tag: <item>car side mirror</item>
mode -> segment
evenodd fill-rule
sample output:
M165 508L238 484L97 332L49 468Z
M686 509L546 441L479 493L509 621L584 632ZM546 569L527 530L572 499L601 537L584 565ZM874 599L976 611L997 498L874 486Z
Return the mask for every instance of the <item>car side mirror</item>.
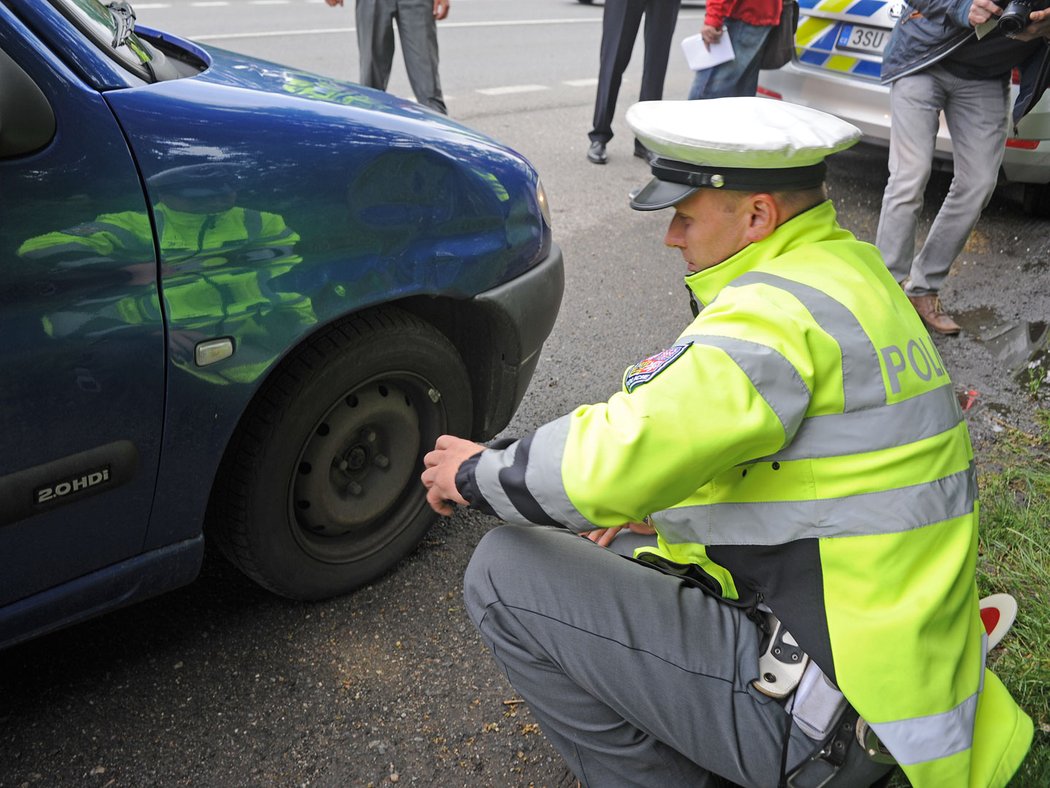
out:
M12 157L25 154L42 148L54 137L56 126L54 113L44 94L28 74L4 51L0 49L0 85L4 86L0 93L0 158Z

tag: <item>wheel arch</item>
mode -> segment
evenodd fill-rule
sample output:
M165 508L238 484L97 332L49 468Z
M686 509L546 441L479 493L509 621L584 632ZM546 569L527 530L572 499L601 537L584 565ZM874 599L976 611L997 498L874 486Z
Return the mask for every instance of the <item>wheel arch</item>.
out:
M269 422L268 411L272 409L274 400L289 396L292 389L287 388L289 377L296 378L300 356L323 355L327 345L345 342L345 335L361 332L362 322L379 331L413 324L431 330L459 354L459 348L440 326L429 320L416 309L406 308L403 302L391 302L353 312L316 328L289 349L260 381L253 395L239 416L230 434L210 485L203 527L206 538L212 539L235 564L263 586L293 598L325 598L321 595L288 593L267 579L266 574L255 567L243 541L232 539L224 525L228 512L224 505L232 488L230 480L240 475L243 466L242 444L257 442L255 432L259 427L260 413L264 422ZM467 432L465 419L457 426L448 430L460 435ZM473 380L462 392L463 396L472 396ZM458 374L465 373L466 361L460 356L464 369ZM413 537L413 544L422 536Z
M259 400L264 397L271 381L281 375L286 364L301 349L326 333L356 319L368 319L390 310L400 310L429 324L454 346L465 364L469 377L473 401L471 438L478 441L490 439L508 424L524 392L519 391L522 365L535 365L535 359L523 358L515 329L500 311L481 301L444 297L413 296L361 309L319 326L299 339L264 376L230 432L209 491L209 509L225 466L236 447L237 437ZM509 398L501 393L513 390L515 395Z

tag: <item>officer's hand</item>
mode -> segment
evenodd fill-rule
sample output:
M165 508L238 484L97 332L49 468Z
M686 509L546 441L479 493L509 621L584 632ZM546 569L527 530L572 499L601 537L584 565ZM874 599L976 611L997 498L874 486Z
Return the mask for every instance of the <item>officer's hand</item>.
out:
M718 28L710 25L704 24L701 30L701 36L707 48L709 49L711 45L716 43L722 38L722 28Z
M433 7L433 15L436 20L441 20L447 17L450 5L449 0L434 0Z
M971 26L975 27L988 21L994 17L1001 15L1002 9L992 0L973 0L970 9L968 19Z
M634 533L642 535L652 535L656 533L654 528L643 523L631 522L622 526L618 526L607 528L602 528L582 533L581 535L590 540L601 547L608 547L620 532L625 528Z
M483 451L485 447L477 443L449 435L442 435L436 441L434 450L426 454L424 458L425 469L420 479L427 490L426 500L433 510L442 515L449 516L454 512L452 504L468 505L468 501L461 496L455 484L455 478L461 464L467 459Z

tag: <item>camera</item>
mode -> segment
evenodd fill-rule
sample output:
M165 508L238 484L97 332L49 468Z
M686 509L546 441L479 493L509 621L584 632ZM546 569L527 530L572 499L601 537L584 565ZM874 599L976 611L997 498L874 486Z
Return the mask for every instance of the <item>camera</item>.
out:
M1030 12L1040 10L1046 7L1047 0L1011 0L1004 6L1004 10L999 19L999 27L1003 34L1007 36L1015 35L1028 26L1030 19Z

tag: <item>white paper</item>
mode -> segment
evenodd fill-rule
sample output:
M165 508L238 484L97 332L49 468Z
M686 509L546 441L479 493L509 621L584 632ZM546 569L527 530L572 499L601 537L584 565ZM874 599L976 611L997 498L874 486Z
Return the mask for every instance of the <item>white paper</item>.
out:
M994 16L985 22L980 24L975 27L976 35L977 39L980 40L986 35L994 30L998 24L999 18Z
M734 59L734 52L727 29L723 29L721 38L708 49L699 33L682 40L681 46L690 68L695 71L703 70Z

